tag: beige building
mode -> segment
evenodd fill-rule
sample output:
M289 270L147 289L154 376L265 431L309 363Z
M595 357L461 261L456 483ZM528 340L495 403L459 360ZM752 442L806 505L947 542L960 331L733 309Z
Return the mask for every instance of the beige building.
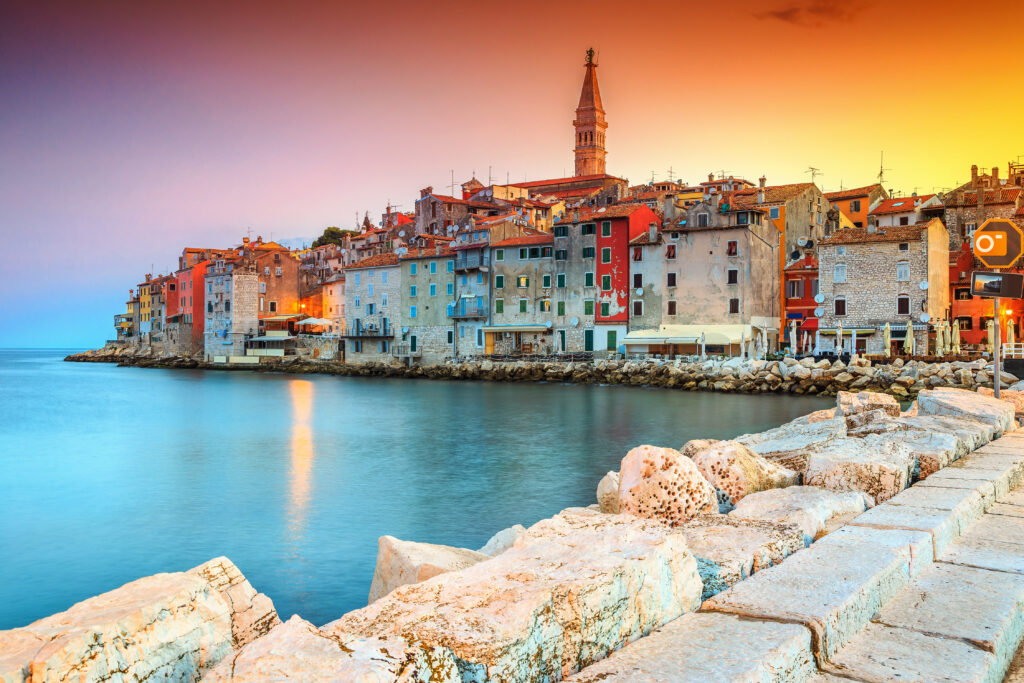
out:
M393 355L411 364L421 362L426 365L440 364L452 356L454 341L453 312L455 254L438 241L433 249L412 249L399 257L400 273L400 305L397 318L400 329L396 335Z
M345 307L346 322L344 335L346 362L358 364L391 360L391 347L395 337L395 324L399 316L401 278L397 254L383 253L365 259L345 268Z
M905 226L854 228L840 231L819 242L820 317L818 347L821 351L839 350L837 339L838 327L842 327L844 351L852 351L855 337L857 353L884 354L883 330L886 323L890 324L892 349L902 348L908 325L912 325L917 353L923 353L927 347L930 325L946 318L949 305L948 232L940 219L933 219L928 222Z

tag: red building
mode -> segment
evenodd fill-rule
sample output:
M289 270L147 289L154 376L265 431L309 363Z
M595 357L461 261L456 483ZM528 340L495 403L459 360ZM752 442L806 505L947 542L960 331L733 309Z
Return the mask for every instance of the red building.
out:
M792 321L796 321L798 325L798 349L804 349L804 334L813 337L818 328L818 320L814 310L819 306L814 299L818 292L819 263L813 252L806 251L802 257L785 268L786 328L782 333L787 341L792 342L789 338L792 332Z
M975 260L970 244L965 243L959 251L950 253L949 275L950 289L951 319L959 322L961 344L974 345L987 344L987 322L992 319L994 311L992 299L973 297L970 291L972 270L988 270ZM1002 301L1001 312L1001 337L1005 342L1008 325L1013 325L1017 342L1021 340L1021 315L1024 310L1024 301ZM1014 268L1007 272L1024 273L1024 268Z

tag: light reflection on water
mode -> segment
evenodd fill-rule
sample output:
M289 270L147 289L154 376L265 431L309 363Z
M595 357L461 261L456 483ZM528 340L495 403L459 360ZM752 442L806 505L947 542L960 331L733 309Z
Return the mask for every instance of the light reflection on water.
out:
M494 532L518 522L527 526L566 507L594 503L596 482L632 447L644 443L678 447L691 438L724 438L767 428L827 405L824 398L722 395L625 387L366 379L211 371L157 370L59 362L64 352L0 350L0 629L19 626L147 574L188 569L220 554L232 559L257 589L271 596L284 619L295 612L320 625L366 603L379 535L472 548L481 547Z

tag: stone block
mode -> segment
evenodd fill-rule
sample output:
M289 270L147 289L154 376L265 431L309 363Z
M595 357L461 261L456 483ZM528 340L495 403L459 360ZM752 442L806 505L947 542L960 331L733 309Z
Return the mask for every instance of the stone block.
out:
M791 422L774 429L759 433L740 436L735 439L763 457L788 469L801 473L805 472L808 456L811 451L835 439L847 436L846 423L842 416L810 423L797 421Z
M707 481L713 485L719 494L719 500L730 506L734 505L748 495L763 490L797 485L800 478L798 474L766 459L736 441L718 441L694 452L689 456Z
M974 496L968 495L963 502L952 509L945 509L904 505L887 505L877 506L854 519L850 524L856 526L864 526L879 529L902 529L927 532L931 535L936 557L944 552L946 548L962 534L982 513L979 507L980 495ZM963 491L963 489L947 489L933 488L932 491Z
M994 494L997 498L1005 494L1012 488L1011 483L1014 473L1012 469L971 469L948 466L937 473L930 476L926 480L919 482L916 486L939 486L975 488L987 484L992 486Z
M899 404L893 397L883 393L866 391L857 393L841 391L837 395L837 412L844 417L848 417L864 413L872 413L879 410L878 415L887 415L893 417L899 417L901 413Z
M706 480L692 460L676 450L645 445L632 449L622 461L620 470L619 489L619 511L657 520L670 525L678 525L698 515L718 512L718 503L714 487Z
M513 545L516 539L523 534L527 530L522 525L516 524L511 527L501 530L491 537L486 544L476 552L492 557L502 553Z
M849 521L873 505L873 499L861 492L836 492L813 486L796 486L783 489L774 489L747 496L728 516L746 519L755 519L784 524L794 524L803 532L805 544L809 544L823 535Z
M787 683L806 680L816 669L811 649L810 631L801 625L741 619L731 615L714 613L695 613L680 617L601 661L566 679L567 683L701 683L709 681L725 683Z
M383 536L379 538L377 560L368 600L371 604L400 586L423 581L443 573L465 568L482 561L490 559L489 555L463 548L401 540L391 536Z
M920 415L943 415L982 422L993 427L997 436L1012 429L1014 422L1014 408L1012 404L965 390L949 388L936 388L938 389L920 391L917 399Z
M805 475L805 483L837 491L860 491L869 495L878 503L888 500L908 486L915 462L915 456L906 444L876 435L871 435L862 439L850 438L837 439L810 454Z
M1011 516L1012 517L1024 518L1024 506L1013 505L1002 503L995 503L987 510L988 514Z
M616 471L609 471L600 481L597 488L597 498L601 511L610 514L617 514L619 511L619 473Z
M699 606L702 585L693 555L687 549L683 535L657 522L629 515L610 515L588 510L564 512L530 527L511 549L490 560L416 584L405 585L363 609L348 614L323 628L329 635L342 633L386 639L396 635L418 639L425 647L442 647L456 658L462 680L559 680Z
M997 571L1024 574L1024 544L1003 541L984 535L976 535L970 530L949 546L938 559L943 562Z
M916 577L935 560L931 537L923 532L911 530L891 529L878 529L846 525L836 530L818 542L823 548L838 546L849 547L865 547L886 548L893 552L905 554L911 576Z

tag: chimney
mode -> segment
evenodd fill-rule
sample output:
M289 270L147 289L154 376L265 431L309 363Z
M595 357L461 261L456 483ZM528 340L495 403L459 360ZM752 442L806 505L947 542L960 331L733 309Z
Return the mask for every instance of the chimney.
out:
M710 182L714 181L714 174L713 172L708 174L708 181Z
M676 193L669 193L665 196L664 205L664 215L667 221L674 221L676 217Z
M578 222L580 219L580 213L579 208L574 208L573 213L573 222Z
M243 246L248 246L250 239L249 237L244 237L243 236L242 241Z
M763 189L766 185L766 176L762 175L759 179L759 187Z
M441 253L442 248L440 243L435 243L435 255L440 255Z
M653 222L649 224L649 240L652 244L657 240L657 223Z
M992 180L992 186L994 187L999 185L999 167L993 167L991 172Z
M147 273L145 276L145 281L149 282L152 278L152 274L151 273Z
M971 187L976 188L978 184L978 167L975 163L971 168Z

